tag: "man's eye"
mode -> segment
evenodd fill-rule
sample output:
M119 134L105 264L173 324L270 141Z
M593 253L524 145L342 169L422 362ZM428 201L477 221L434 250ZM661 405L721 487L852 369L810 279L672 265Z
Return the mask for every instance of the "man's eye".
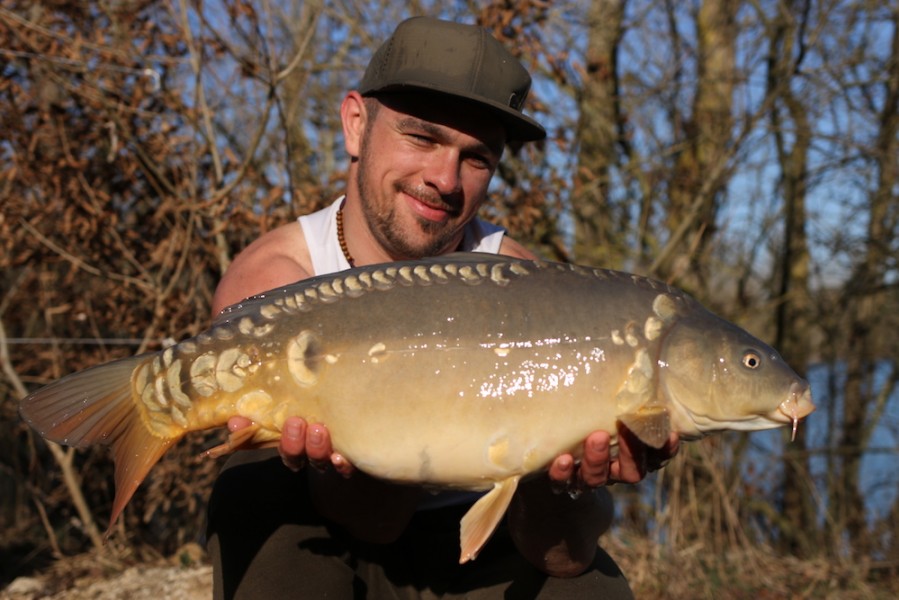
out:
M491 161L487 157L480 155L469 155L466 159L468 163L477 168L489 169L493 166Z

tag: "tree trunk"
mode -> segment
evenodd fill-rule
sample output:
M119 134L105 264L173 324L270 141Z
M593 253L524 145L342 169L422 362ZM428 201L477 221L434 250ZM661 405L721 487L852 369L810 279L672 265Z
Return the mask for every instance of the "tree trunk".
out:
M610 172L615 162L616 133L619 120L617 89L617 52L620 39L625 2L618 0L593 0L587 17L589 37L583 85L579 102L580 111L578 165L572 198L575 236L574 255L577 262L607 267L620 267L625 251L626 228L617 216L609 194Z
M705 0L700 6L696 22L698 48L696 88L691 118L685 122L669 189L669 204L667 216L668 230L671 234L658 269L661 275L670 280L676 279L679 285L696 292L704 288L705 282L702 257L715 230L717 207L726 179L725 174L733 132L732 101L734 86L737 28L735 16L738 2L731 0Z
M894 190L899 183L899 167L897 160L899 129L899 18L895 11L892 16L892 55L884 75L883 106L879 114L879 130L872 157L877 171L877 184L871 195L865 250L852 278L846 288L845 314L849 317L843 432L838 447L844 451L841 480L832 490L836 495L832 502L837 509L837 529L833 536L847 534L856 552L865 553L869 542L866 530L864 496L860 484L860 474L863 452L877 423L877 390L874 385L877 358L882 356L884 336L881 332L885 324L884 317L888 273L893 256L890 247L897 234L899 213Z
M806 106L795 94L792 88L801 57L794 49L803 42L799 37L804 29L797 18L798 8L791 5L789 12L780 12L771 24L768 66L768 95L771 102L771 122L781 173L781 190L783 198L783 227L784 237L780 259L779 299L777 303L775 344L787 362L803 375L809 360L810 297L808 293L809 277L809 251L806 233L806 201L809 151L812 141L812 131ZM793 442L785 444L780 535L780 547L785 554L808 555L813 549L808 535L814 531L813 508L808 490L809 470L805 431L800 427Z

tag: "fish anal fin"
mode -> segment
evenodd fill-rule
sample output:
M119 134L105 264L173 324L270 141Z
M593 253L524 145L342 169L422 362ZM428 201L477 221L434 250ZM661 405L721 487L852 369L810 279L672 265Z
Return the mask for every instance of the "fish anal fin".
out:
M109 536L116 521L150 470L160 459L180 438L162 438L154 435L135 419L135 425L131 427L118 439L113 444L116 491L108 528L104 537Z
M671 430L669 410L661 405L645 406L633 411L624 413L618 416L618 420L623 424L644 443L656 449L662 448L668 440Z
M460 526L461 534L461 547L460 564L475 559L480 550L491 536L505 513L518 486L520 476L515 476L496 483L493 489L477 501L462 518Z
M260 439L260 434L263 430L258 424L252 424L230 433L227 441L217 446L211 448L203 452L203 456L215 459L239 450L257 449L275 447L278 445L280 437L274 439L270 437Z

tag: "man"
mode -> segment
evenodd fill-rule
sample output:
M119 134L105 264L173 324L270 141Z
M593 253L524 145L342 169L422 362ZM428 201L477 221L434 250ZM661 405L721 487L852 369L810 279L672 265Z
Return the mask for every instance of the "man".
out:
M357 472L331 447L326 424L308 424L294 417L285 423L279 453L240 452L226 466L209 503L209 541L215 568L216 597L467 597L536 596L538 591L548 597L631 597L628 585L612 560L596 544L611 519L611 499L606 489L593 490L612 481L637 482L644 476L647 464L655 466L676 452L676 437L656 456L623 431L618 460L610 460L609 435L601 431L588 436L579 466L569 454L556 458L548 474L520 485L505 522L473 563L458 565L458 520L473 502L471 494L431 494L417 488L386 483ZM542 127L520 111L531 83L527 71L484 29L426 18L405 20L373 56L358 90L347 93L340 107L345 144L350 160L346 193L329 207L262 236L237 257L216 292L213 308L217 311L248 296L316 275L374 263L439 255L460 249L531 258L532 254L498 228L476 219L506 142L537 140L546 136ZM244 418L229 421L232 431L248 425Z

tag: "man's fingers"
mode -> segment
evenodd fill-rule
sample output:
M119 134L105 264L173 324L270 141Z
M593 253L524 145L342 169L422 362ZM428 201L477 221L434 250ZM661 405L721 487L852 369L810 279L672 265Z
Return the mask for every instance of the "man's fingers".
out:
M662 449L654 449L641 442L636 436L622 425L618 432L618 457L612 460L611 437L609 433L602 431L591 433L584 442L584 450L581 462L577 465L570 454L561 455L554 460L549 469L549 476L556 491L574 491L586 488L593 488L616 482L631 483L638 483L650 472L662 468L679 450L679 439L676 433L671 434Z
M617 461L613 464L610 475L613 480L626 483L636 483L642 480L646 473L646 457L644 452L646 448L626 427L620 427L618 433L619 449Z
M279 452L282 458L283 463L290 469L294 471L298 471L303 468L305 461L305 451L307 424L303 419L296 417L290 417L286 419L282 428L282 435L279 446Z
M307 430L306 448L306 452L310 462L314 467L320 470L326 469L330 465L331 461L332 448L329 433L327 429L324 425L319 423L310 425Z
M346 478L350 477L354 471L353 465L344 457L340 454L334 452L331 456L331 463L337 473Z
M609 480L611 459L611 436L606 432L598 431L589 435L585 441L582 458L578 465L570 454L561 455L554 460L549 469L549 476L558 491L566 490L571 491L602 486L607 484Z
M552 481L556 483L567 484L572 478L575 472L575 463L573 457L569 454L565 454L557 457L552 463L549 470L549 476Z
M322 423L310 424L298 417L288 417L282 427L279 452L285 465L293 471L297 471L303 468L308 460L309 464L320 471L328 470L329 466L344 477L349 477L354 471L353 465L340 454L334 453L328 430Z
M589 435L584 446L584 455L577 473L582 484L588 487L598 487L606 484L609 479L611 455L611 437L607 432L597 431Z

